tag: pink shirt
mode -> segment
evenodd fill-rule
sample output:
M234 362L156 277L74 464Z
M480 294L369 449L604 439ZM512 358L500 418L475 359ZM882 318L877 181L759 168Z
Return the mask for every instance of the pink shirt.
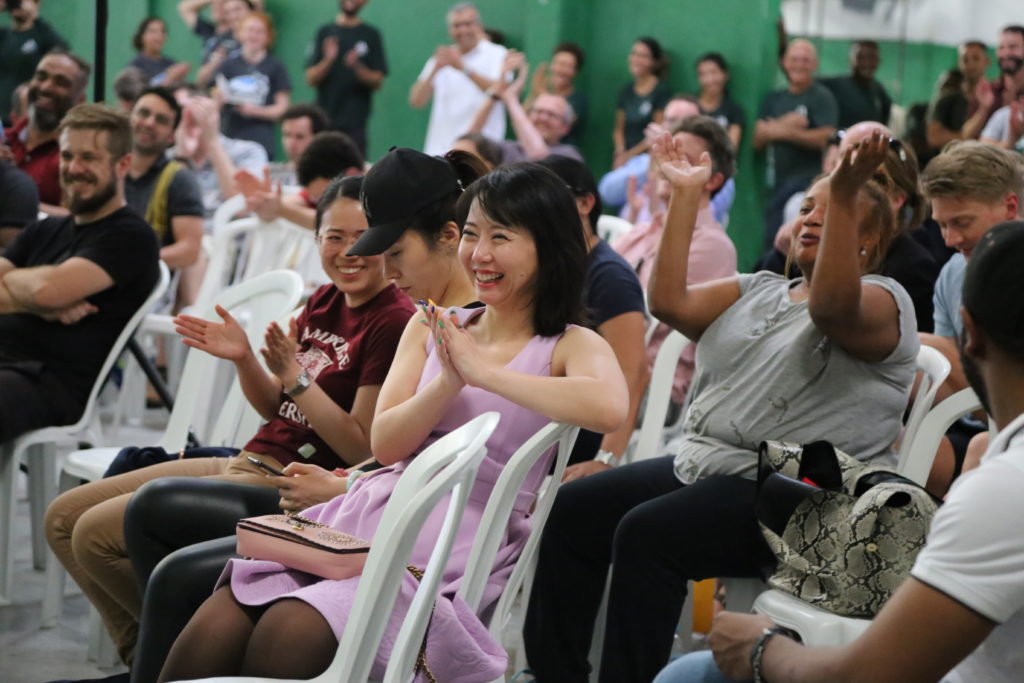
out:
M737 256L735 247L722 227L714 218L710 205L706 205L698 212L689 253L687 284L691 285L735 275L737 271ZM636 271L642 287L646 290L660 243L664 222L664 214L659 213L648 223L639 223L630 231L616 240L612 246ZM691 344L682 352L673 384L672 399L681 405L684 401L693 372L696 344ZM649 369L653 367L654 360L661 345L670 332L670 328L662 323L658 323L647 349Z

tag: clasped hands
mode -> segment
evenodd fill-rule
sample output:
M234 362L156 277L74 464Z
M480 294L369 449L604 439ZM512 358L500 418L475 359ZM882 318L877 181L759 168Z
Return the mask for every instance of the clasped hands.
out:
M420 323L427 327L441 367L440 379L456 391L465 386L481 387L486 383L492 369L483 357L476 342L461 323L454 312L445 310L431 301L427 302L421 301L418 304Z

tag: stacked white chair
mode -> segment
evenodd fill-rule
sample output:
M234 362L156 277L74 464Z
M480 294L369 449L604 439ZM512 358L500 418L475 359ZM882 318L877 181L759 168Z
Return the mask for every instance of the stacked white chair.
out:
M598 236L603 240L610 243L634 228L633 224L622 218L612 215L604 214L599 217L596 228Z

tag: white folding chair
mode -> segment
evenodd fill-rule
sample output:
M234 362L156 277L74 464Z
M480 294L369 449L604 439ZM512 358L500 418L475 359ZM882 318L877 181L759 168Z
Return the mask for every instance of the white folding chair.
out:
M668 335L659 349L655 359L647 392L645 405L638 436L634 446L624 454L621 463L625 464L656 457L662 444L666 418L679 357L690 342L680 332L673 330Z
M56 494L56 471L57 443L65 441L84 440L96 445L103 444L105 436L97 412L97 397L114 364L136 330L143 317L166 290L169 280L169 272L164 264L160 262L160 275L154 289L126 324L112 346L99 372L87 399L82 415L74 424L44 428L26 433L6 443L0 444L0 605L9 603L13 566L13 531L17 477L22 459L26 460L28 467L29 494L34 567L43 570L46 560L46 547L43 530L43 516L47 506Z
M500 415L490 411L439 439L416 457L399 479L390 497L378 527L382 532L374 538L334 660L324 673L311 680L320 683L362 683L369 680L370 671L396 600L410 554L427 518L442 498L452 492L443 526L425 572L401 627L384 678L385 683L412 680L415 660L428 624L443 570L451 550L467 499L481 461L486 453L486 442L498 423ZM204 683L263 683L269 679L245 677L203 678Z
M619 237L633 229L633 224L622 218L612 215L604 214L599 217L597 224L597 234L603 240L610 243L615 241Z
M950 373L951 367L949 360L937 349L922 344L917 357L917 369L921 376L916 395L905 425L898 452L898 470L904 472L909 458L911 445L926 414L931 410L937 392Z
M246 400L235 377L224 403L212 404L209 381L220 361L206 352L196 349L189 349L175 405L163 434L155 445L169 452L176 452L186 446L190 429L194 431L205 446L237 446L254 433L260 417ZM251 344L259 344L267 324L293 309L301 294L301 280L296 274L286 271L268 273L226 290L214 302L236 315L244 309ZM81 483L101 479L122 446L112 446L77 450L70 454L61 472L59 487L62 493ZM54 556L47 564L46 588L42 605L41 628L54 627L60 615L65 577L63 568ZM212 320L219 320L212 305L203 317ZM207 433L206 425L212 415L217 417L212 432Z
M908 445L907 454L901 461L899 470L901 474L923 486L926 482L943 435L956 420L975 411L983 409L981 403L974 391L970 388L965 388L942 401L930 409L921 421L912 441ZM991 428L989 433L995 433Z

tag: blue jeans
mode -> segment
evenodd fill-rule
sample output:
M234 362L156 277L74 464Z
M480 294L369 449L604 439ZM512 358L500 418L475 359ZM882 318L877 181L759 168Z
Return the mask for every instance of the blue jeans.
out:
M683 656L673 661L658 674L653 683L736 683L724 674L717 668L710 651L700 651Z

